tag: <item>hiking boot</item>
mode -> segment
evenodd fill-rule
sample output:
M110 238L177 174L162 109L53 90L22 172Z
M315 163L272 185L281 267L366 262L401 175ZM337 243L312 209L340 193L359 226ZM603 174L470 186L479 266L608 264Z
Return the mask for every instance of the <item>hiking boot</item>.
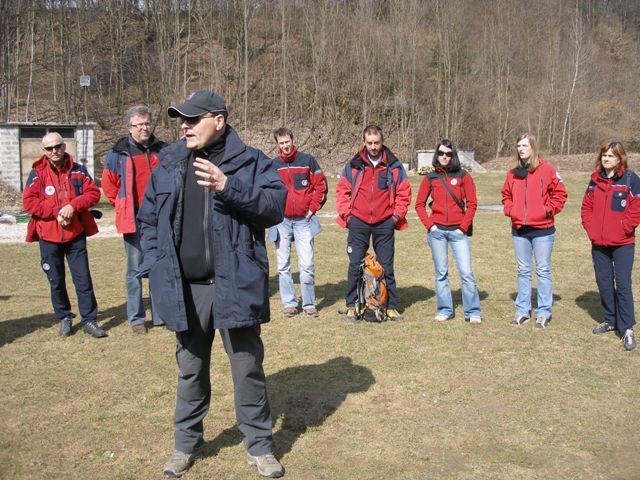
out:
M131 326L131 329L134 333L139 334L145 334L147 333L147 329L144 323L140 324L135 324Z
M106 337L109 335L105 331L98 326L96 322L87 322L83 324L82 328L84 332L90 335L94 338L99 338Z
M346 313L344 315L344 320L348 323L354 324L359 322L360 320L361 319L357 316L355 308L352 307L347 309Z
M600 334L610 332L615 330L614 326L606 322L603 322L593 329L593 334Z
M548 326L550 321L550 317L543 317L541 316L536 318L535 328L540 329L544 329Z
M67 337L71 335L72 327L72 318L70 317L64 317L60 322L60 326L59 335L63 337Z
M195 452L189 454L174 450L174 451L171 457L163 467L163 472L166 477L176 478L182 476L192 465L196 454Z
M387 318L392 321L399 321L403 320L403 315L399 313L396 309L388 309L387 312Z
M435 315L434 320L437 322L445 322L455 317L452 315L448 315L441 313L439 313Z
M623 335L622 340L625 350L630 351L634 350L636 347L636 343L634 331L631 329L627 329L625 332L624 337Z
M247 463L251 466L256 466L260 475L264 477L273 478L278 478L284 476L284 468L275 457L273 454L269 453L269 454L254 456L247 452Z
M283 316L287 318L289 318L293 317L298 314L297 307L284 307L283 312Z
M482 318L479 316L471 316L469 319L469 323L472 324L481 324L482 322Z
M307 317L316 318L320 315L319 314L318 310L314 307L310 307L305 309L304 308L304 313Z
M514 320L510 323L517 326L521 326L528 322L531 319L527 316L523 315L516 315L514 319Z

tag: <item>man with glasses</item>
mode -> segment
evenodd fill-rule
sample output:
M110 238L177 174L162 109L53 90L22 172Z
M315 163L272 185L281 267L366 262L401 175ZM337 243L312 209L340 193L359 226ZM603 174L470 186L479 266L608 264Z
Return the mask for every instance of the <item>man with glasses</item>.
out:
M357 297L357 283L360 266L369 247L370 238L377 258L384 269L388 292L387 319L394 321L402 320L402 316L397 310L398 298L394 272L394 230L402 230L408 227L405 217L411 200L411 186L406 172L401 162L385 145L382 129L375 125L368 125L363 132L363 147L345 166L336 189L336 206L338 213L337 223L341 226L348 229L347 251L349 258L345 320L350 323L356 323L359 319L355 309Z
M125 115L128 125L129 135L119 139L107 154L102 175L102 187L105 195L115 208L117 232L123 234L124 245L127 261L125 278L127 305L127 318L132 331L139 334L147 333L145 308L143 302L142 281L139 277L139 271L142 260L142 253L138 228L135 217L140 206L152 171L158 164L158 153L167 144L155 138L152 113L147 106L138 105L129 108ZM164 324L152 307L153 324L157 326Z
M182 139L164 149L160 155L161 163L153 172L138 215L144 258L141 274L148 273L155 304L169 329L176 332L176 358L179 369L174 424L174 452L162 470L167 477L179 477L188 470L203 443L203 421L209 409L211 398L210 366L212 343L217 329L231 365L237 424L244 437L248 464L256 467L262 476L275 478L283 475L284 469L272 453L272 418L267 396L265 374L263 368L264 348L260 336L261 324L269 321L268 261L265 243L265 228L279 223L283 217L286 189L274 165L264 153L244 144L234 129L226 123L228 112L223 99L212 91L197 91L185 103L168 109L169 117L181 118Z
M106 337L107 333L97 325L97 303L94 293L88 260L86 237L98 232L97 226L89 208L97 204L100 198L100 192L85 167L75 162L66 151L66 146L60 134L52 131L42 138L43 155L34 163L23 191L23 206L31 215L26 238L27 242L39 242L42 268L50 283L52 305L60 326L59 334L64 337L71 336L73 315L66 287L64 261L66 257L76 291L83 332L95 338Z

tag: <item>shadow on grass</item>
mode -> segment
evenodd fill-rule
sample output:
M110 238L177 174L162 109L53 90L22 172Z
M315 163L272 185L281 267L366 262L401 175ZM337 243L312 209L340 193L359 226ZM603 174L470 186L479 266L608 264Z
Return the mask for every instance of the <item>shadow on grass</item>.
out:
M16 318L0 322L0 347L1 347L40 329L59 325L53 312L43 314L33 315L29 317ZM104 310L99 310L98 321L99 325L107 331L126 321L126 303L121 305ZM74 318L73 332L75 335L79 330L80 318ZM56 330L55 335L58 334Z
M601 306L599 292L593 291L588 291L577 297L575 301L576 305L588 313L589 315L595 322L600 323L602 320L602 308Z
M296 441L310 429L318 427L337 410L349 394L366 391L375 383L375 379L369 368L353 364L350 357L337 357L321 364L305 365L287 368L266 377L274 425L281 425L274 435L274 453L279 459L291 451ZM236 425L224 430L213 439L206 442L202 451L202 457L215 456L223 448L236 445L242 442L242 436Z

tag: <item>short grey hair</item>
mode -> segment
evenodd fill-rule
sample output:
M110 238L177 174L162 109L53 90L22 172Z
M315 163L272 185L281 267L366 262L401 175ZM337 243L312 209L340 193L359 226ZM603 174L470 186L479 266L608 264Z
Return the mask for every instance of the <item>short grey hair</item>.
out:
M132 117L137 116L149 115L152 121L153 119L153 115L151 110L148 106L144 105L136 105L131 107L126 111L125 116L126 121L128 125L130 124Z

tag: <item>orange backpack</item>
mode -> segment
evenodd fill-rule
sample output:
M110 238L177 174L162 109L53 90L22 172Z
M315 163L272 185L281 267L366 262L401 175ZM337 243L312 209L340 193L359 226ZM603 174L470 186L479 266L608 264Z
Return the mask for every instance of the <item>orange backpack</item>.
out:
M361 319L371 322L383 322L387 320L387 314L388 292L383 268L374 255L367 252L360 266L357 287L357 298L355 306L356 316Z

